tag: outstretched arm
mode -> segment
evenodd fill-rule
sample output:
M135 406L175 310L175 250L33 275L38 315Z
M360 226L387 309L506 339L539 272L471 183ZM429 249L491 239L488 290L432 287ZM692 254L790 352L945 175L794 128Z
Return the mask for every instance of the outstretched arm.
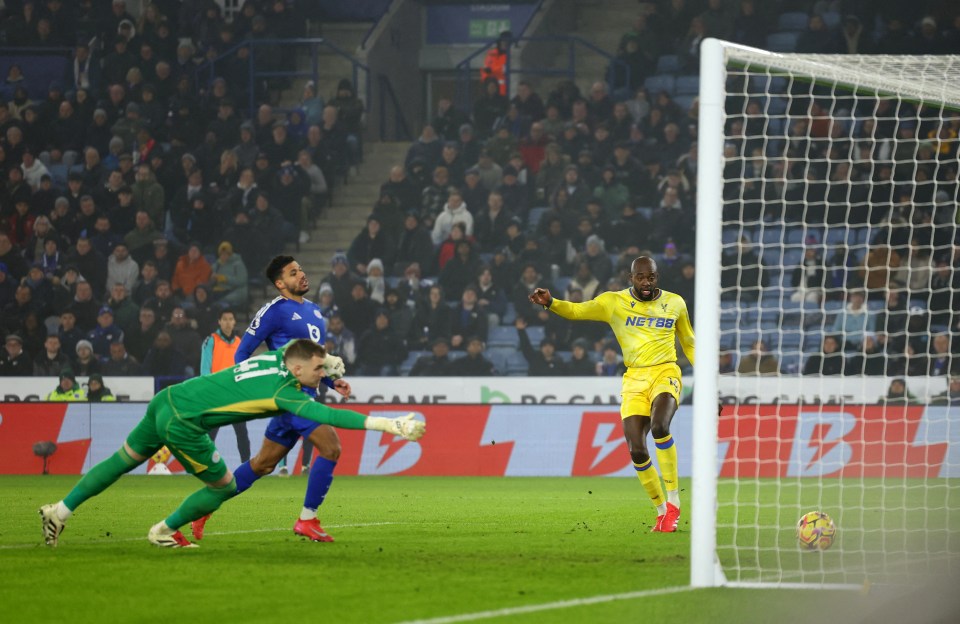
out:
M347 429L363 429L384 431L411 440L418 440L425 432L425 423L413 419L412 413L400 418L389 418L368 416L352 410L331 407L325 404L316 402L303 393L296 391L292 385L283 387L274 399L278 408L315 422Z
M575 303L553 298L548 289L538 288L529 297L531 302L540 305L562 317L571 320L589 320L609 322L610 318L610 303L612 303L612 293L603 293L591 301L580 303Z
M695 338L692 326L686 306L685 301L681 313L677 320L676 329L676 333L684 353L692 365L695 365Z

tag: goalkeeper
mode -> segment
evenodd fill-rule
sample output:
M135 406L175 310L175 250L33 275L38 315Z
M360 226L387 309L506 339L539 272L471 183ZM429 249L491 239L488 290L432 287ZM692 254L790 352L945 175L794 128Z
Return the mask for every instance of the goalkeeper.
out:
M212 375L197 377L162 390L150 402L144 417L128 436L122 448L110 457L93 467L60 502L43 506L40 510L44 540L47 545L55 547L66 522L79 505L104 491L124 474L143 463L165 445L189 472L207 485L188 497L169 517L151 527L147 539L158 547L194 547L178 530L181 526L212 512L238 493L237 483L207 432L211 429L243 421L289 413L317 422L350 429L370 429L384 431L412 440L420 439L425 430L425 423L413 420L412 414L398 419L371 417L350 410L336 409L315 401L300 390L304 387L317 387L323 378L326 353L323 346L300 338L275 351L270 351Z
M681 392L681 372L676 363L677 357L675 342L677 338L690 362L694 363L694 335L685 302L681 296L660 289L656 262L647 256L635 258L631 266L631 287L617 292L605 292L588 302L574 303L553 298L547 289L538 288L529 296L530 300L567 319L601 321L609 323L622 349L627 370L623 377L621 412L623 431L639 479L658 511L654 532L676 532L680 514L680 505L676 447L670 432L670 424L679 404ZM652 431L659 463L667 495L648 451L646 437Z

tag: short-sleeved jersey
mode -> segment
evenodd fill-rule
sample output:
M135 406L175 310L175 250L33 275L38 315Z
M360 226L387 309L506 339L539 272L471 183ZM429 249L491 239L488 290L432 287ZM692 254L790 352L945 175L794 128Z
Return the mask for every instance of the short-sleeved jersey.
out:
M301 303L279 296L263 306L257 313L246 330L236 353L236 362L241 362L249 358L262 342L266 342L268 349L273 350L277 349L294 339L308 339L321 345L325 343L326 335L326 322L319 307L314 303L306 299Z
M675 341L678 337L689 362L694 363L694 335L686 305L682 297L674 293L661 290L656 298L650 301L643 301L634 297L631 288L619 291L603 293L591 301L580 303L568 302L554 298L549 310L562 317L572 320L591 320L607 322L611 326L623 352L625 366L632 368L643 368L677 361Z
M192 378L157 395L153 401L165 401L181 421L194 424L203 430L243 421L289 413L317 422L348 428L362 429L365 416L349 410L337 410L315 401L301 390L301 385L283 363L283 348L252 357L232 367L213 374Z

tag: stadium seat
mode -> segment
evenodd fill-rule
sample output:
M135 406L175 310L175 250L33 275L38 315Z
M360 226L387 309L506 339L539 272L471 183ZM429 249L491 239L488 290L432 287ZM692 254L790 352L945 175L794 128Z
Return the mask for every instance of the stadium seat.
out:
M400 373L405 376L408 375L413 366L419 357L430 354L430 351L410 351L404 361L400 365Z
M548 207L535 207L530 210L528 214L527 232L531 234L535 233L540 222L544 214L546 213L551 209Z
M775 224L770 227L764 227L761 231L761 243L765 245L779 245L782 243L784 235L783 231L780 225Z
M666 74L677 73L682 69L683 65L678 55L671 55L662 55L657 59L656 72L658 74Z
M768 98L766 110L765 112L769 115L783 115L787 112L788 106L788 100L785 98L775 96ZM783 125L785 124L785 120L778 118L776 119L781 129L776 131L778 133L782 132Z
M567 276L561 276L556 280L555 285L557 291L556 296L563 298L563 293L564 293L572 280L572 278Z
M655 99L655 95L662 91L666 91L668 94L673 95L675 87L675 78L671 75L655 75L647 77L644 83L651 99Z
M69 167L63 164L53 164L48 166L52 181L55 188L61 191L65 191L67 187L67 182Z
M545 333L543 326L535 326L531 325L526 328L526 331L532 345L536 348L538 348L541 341L543 340Z
M809 24L809 16L804 12L785 12L780 15L778 19L778 29L782 31L806 31Z
M677 95L672 98L673 100L681 110L685 111L685 112L690 110L694 101L697 97L697 95L691 95Z
M501 325L513 325L516 318L516 311L515 307L512 302L508 302L506 310L504 314L501 319Z
M506 374L508 369L508 358L517 351L514 347L506 348L499 347L497 348L490 348L485 351L483 355L492 362L497 371L501 374Z
M526 375L528 368L528 363L521 353L517 351L514 351L509 354L505 363L505 371L508 376L522 376Z
M783 374L798 374L801 370L800 366L801 366L802 357L800 353L780 353L780 372Z
M515 348L518 343L517 331L514 326L499 325L489 327L487 342L489 348L498 347L508 347Z
M678 95L695 95L699 94L699 76L695 75L690 76L678 76L675 82L675 90Z
M779 52L787 53L795 51L798 38L798 34L794 32L778 32L767 36L766 43L768 51Z

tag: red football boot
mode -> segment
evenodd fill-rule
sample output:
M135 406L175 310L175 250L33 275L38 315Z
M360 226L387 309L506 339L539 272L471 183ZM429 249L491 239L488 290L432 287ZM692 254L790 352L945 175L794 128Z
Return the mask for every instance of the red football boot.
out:
M667 510L664 516L660 530L662 532L676 532L681 512L680 508L668 502L667 505Z
M198 541L203 539L205 526L206 523L210 518L212 514L208 514L190 523L191 525L191 529L194 539Z
M315 518L310 520L306 520L298 519L293 529L295 534L305 537L313 541L322 542L333 542L334 538L327 533L320 524L318 519Z

